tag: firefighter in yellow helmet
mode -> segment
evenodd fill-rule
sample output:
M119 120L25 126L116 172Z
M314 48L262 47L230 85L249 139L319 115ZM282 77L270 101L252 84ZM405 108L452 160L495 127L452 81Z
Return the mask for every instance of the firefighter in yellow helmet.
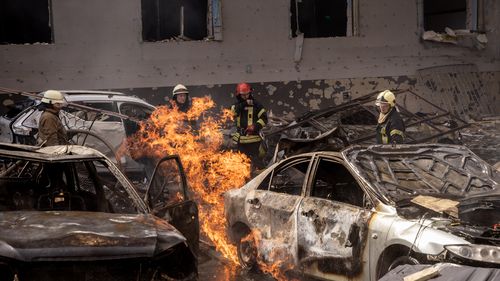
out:
M378 144L394 144L403 143L405 139L405 126L403 121L396 107L396 101L395 96L390 90L385 90L379 94L376 100L376 105L379 110L380 114L378 120L378 124L376 130L376 139Z
M231 108L235 118L236 128L236 132L231 136L239 151L246 154L251 159L253 168L258 169L264 168L264 164L262 160L264 157L266 152L262 143L262 139L258 132L267 124L267 115L266 110L252 95L252 89L248 83L239 83L236 88L236 93L237 101Z
M39 120L38 136L37 141L38 145L43 146L61 145L68 144L67 133L63 125L59 116L60 110L67 104L63 94L59 91L53 90L48 90L44 92L39 109L43 111Z

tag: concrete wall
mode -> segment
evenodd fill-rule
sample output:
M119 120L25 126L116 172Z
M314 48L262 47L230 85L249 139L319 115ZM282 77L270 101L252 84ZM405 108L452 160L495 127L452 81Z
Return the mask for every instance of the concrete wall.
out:
M489 41L483 50L440 43L422 42L419 14L419 1L409 0L359 0L359 36L351 37L304 39L302 58L299 63L294 63L295 41L290 35L289 0L231 0L222 2L223 41L208 41L141 43L141 11L140 0L88 0L83 2L75 0L52 0L54 44L0 45L0 86L29 91L38 91L49 88L66 89L129 89L138 93L147 99L154 99L155 89L182 83L191 86L201 86L211 89L214 95L226 95L236 82L245 81L263 83L272 82L266 91L273 102L290 105L290 111L299 110L291 105L307 95L318 96L317 92L309 93L297 91L290 95L290 89L279 85L323 82L318 87L326 101L313 103L305 101L310 109L329 102L327 87L347 81L359 89L366 80L395 81L395 86L415 78L418 69L441 65L460 64L475 64L480 72L493 76L492 84L499 83L497 74L500 70L500 1L484 0L485 7L484 14L486 36ZM221 93L213 91L214 85L230 85ZM499 93L497 84L497 92L487 93L496 97Z

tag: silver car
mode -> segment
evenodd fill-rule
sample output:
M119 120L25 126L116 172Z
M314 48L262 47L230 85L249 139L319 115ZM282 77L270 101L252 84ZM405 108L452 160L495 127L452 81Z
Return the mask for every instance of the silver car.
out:
M340 152L318 152L296 155L271 166L241 188L229 191L225 195L225 213L229 238L237 245L239 259L243 267L253 268L261 261L289 266L313 277L329 280L376 280L395 267L402 264L449 262L488 267L500 267L500 205L499 174L489 165L463 146L429 144L424 145L372 146L366 147L354 146Z
M100 91L62 90L68 103L82 106L83 108L67 107L59 114L67 130L70 130L72 141L77 144L83 145L97 149L116 162L129 173L142 173L143 166L135 161L127 155L116 155L126 138L136 132L138 126L136 122L120 118L119 114L141 120L147 119L154 110L154 106L137 97L126 95L120 92ZM34 105L27 108L18 115L10 120L0 120L2 136L1 141L26 144L35 144L38 131L38 121L42 112L37 109L38 100ZM84 107L103 111L86 111ZM110 112L108 114L102 112Z

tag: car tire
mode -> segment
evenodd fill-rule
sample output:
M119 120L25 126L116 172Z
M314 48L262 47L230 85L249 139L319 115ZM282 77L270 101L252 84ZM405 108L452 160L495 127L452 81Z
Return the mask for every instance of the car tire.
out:
M392 261L387 270L386 273L396 268L397 266L406 264L413 265L419 264L419 261L416 259L410 256L400 256Z
M256 241L254 237L250 232L248 235L242 235L239 240L237 246L237 253L239 262L242 268L246 270L257 270L258 266L257 265L257 255L258 253L257 248Z
M378 263L377 268L376 278L377 280L381 278L390 271L400 265L407 264L413 265L420 263L418 259L413 256L409 256L410 249L406 247L399 245L394 246L386 249L379 259Z

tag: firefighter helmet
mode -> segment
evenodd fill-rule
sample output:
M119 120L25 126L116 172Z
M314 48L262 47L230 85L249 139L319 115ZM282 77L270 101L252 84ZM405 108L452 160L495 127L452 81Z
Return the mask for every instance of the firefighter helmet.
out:
M54 104L58 103L60 104L64 104L67 102L66 101L63 94L59 91L55 90L48 90L43 93L43 97L41 100L41 102L48 104Z
M242 93L245 94L247 94L251 92L251 88L249 84L245 83L239 83L236 88L236 95L238 95Z
M189 94L189 92L187 88L182 84L177 84L174 88L172 92L172 96L175 98L176 95L179 94Z
M378 94L380 95L377 96L376 103L374 103L378 106L381 104L388 104L392 107L394 107L396 103L395 95L389 90L385 90Z

